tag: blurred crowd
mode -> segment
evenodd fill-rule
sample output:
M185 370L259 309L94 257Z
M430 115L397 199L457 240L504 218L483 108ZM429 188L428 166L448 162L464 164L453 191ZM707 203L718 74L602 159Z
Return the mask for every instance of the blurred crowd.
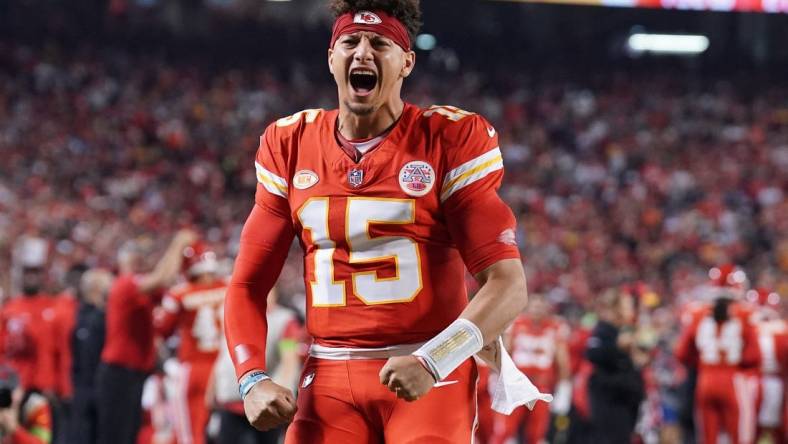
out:
M717 78L695 88L668 72L628 75L534 77L526 73L489 71L445 75L427 70L413 77L405 89L405 99L420 105L449 104L485 115L497 128L507 169L501 193L519 218L518 238L531 292L540 293L550 313L563 316L562 324L572 328L565 338L569 355L585 356L587 338L612 303L610 292L636 297L638 314L628 349L644 350L648 357L633 355L634 368L647 368L636 431L645 442L678 442L679 412L686 397L680 391L687 370L672 356L683 309L707 290L710 269L725 263L740 264L748 286L784 296L788 289L788 87L767 85L743 87ZM35 389L49 397L55 419L55 442L70 442L64 433L72 389L72 362L57 354L74 347L75 324L88 290L79 281L84 270L118 270L118 253L128 240L146 245L145 252L162 252L178 229L193 228L219 260L213 272L222 277L230 272L242 224L252 205L256 181L253 162L259 136L270 121L305 108L335 108L335 90L322 64L221 68L120 51L37 49L0 42L0 273L5 359L24 348L24 344L8 344L15 312L6 308L34 281L36 295L47 295L30 309L52 325L52 381L42 385L16 367L26 389ZM279 280L279 300L302 320L304 299L300 254L291 254ZM175 438L175 425L164 408L153 426L172 432L156 435L160 443ZM164 363L177 354L178 341L162 341L157 374L166 375ZM549 427L556 438L570 441L566 423L556 422ZM567 374L582 374L583 359L569 359ZM148 254L141 268L154 269L160 254ZM150 396L148 406L166 404L166 397ZM306 341L292 330L286 337ZM103 301L89 303L103 311ZM490 437L497 426L487 423ZM570 398L578 399L576 383ZM558 415L569 422L568 410Z

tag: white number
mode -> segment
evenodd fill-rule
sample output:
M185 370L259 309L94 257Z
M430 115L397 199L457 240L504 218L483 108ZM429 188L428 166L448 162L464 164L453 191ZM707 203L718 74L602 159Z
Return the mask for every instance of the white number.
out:
M742 355L743 342L742 337L742 325L739 319L730 319L721 325L718 333L718 324L712 318L708 317L703 319L699 325L696 336L696 345L700 353L701 359L704 363L711 364L719 364L721 361L721 354L724 353L725 357L725 363L732 365L736 365L740 363Z
M552 367L555 350L555 338L550 335L535 336L520 334L515 337L512 355L513 361L520 367L532 367L542 369L547 369Z
M304 114L306 123L310 123L314 122L322 110L323 109L307 109L298 112L290 116L278 119L275 123L277 127L283 127L291 125L297 123L301 118Z
M307 201L298 213L298 217L301 222L303 228L310 231L311 241L315 247L314 282L310 282L312 292L313 306L340 306L345 305L345 282L334 282L333 277L333 256L335 249L335 244L329 237L329 198L314 198Z
M219 313L220 310L216 307L208 305L204 305L198 309L192 329L192 335L197 341L197 346L199 350L205 352L218 350L220 344L221 334L220 327L221 317Z
M436 113L442 115L452 121L458 121L466 117L475 114L452 106L443 106L433 105L423 114L425 117L429 117Z
M410 238L399 236L370 236L369 229L371 224L409 224L415 222L415 201L406 199L348 198L345 221L349 263L354 264L388 261L393 261L397 271L394 277L379 278L376 271L352 272L351 282L354 294L366 304L404 303L414 299L422 287L422 278L417 244ZM311 241L315 246L314 259L314 280L310 282L313 306L345 306L345 281L334 282L333 260L336 244L329 237L328 223L329 215L329 198L314 198L307 201L298 213L303 228L310 231Z

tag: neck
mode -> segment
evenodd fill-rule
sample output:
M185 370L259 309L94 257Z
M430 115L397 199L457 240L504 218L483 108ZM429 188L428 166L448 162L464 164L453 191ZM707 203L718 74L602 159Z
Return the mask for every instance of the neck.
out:
M338 122L338 130L343 137L349 140L365 139L375 137L381 134L394 124L401 115L404 108L404 103L401 98L397 97L396 99L388 102L368 115L361 115L353 113L344 103L340 103Z

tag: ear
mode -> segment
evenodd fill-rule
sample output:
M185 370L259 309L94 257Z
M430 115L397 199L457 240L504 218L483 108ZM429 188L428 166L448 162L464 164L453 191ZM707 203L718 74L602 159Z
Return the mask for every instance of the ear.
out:
M401 71L401 76L404 78L408 77L414 68L416 60L416 54L414 51L410 51L404 53L405 62Z
M334 49L330 48L328 50L328 56L327 58L329 70L332 75L333 75L333 69L332 65L333 55L333 50Z

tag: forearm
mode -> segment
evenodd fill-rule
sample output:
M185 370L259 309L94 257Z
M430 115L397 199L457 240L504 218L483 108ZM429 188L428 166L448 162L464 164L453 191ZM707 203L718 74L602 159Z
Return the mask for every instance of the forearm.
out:
M289 220L256 205L249 216L242 232L239 252L225 300L225 331L228 347L239 378L250 370L265 370L265 358L267 326L266 314L267 296L276 281L287 256L294 233L293 228Z
M484 344L488 344L496 339L526 306L527 302L527 291L525 277L520 259L505 259L478 274L477 278L482 284L480 289L460 315L460 317L468 320L475 324L481 332L484 339Z
M178 233L172 240L162 256L152 271L141 278L139 283L139 287L142 292L146 293L165 286L172 282L175 278L180 270L182 259L183 249L187 246L184 240L186 238Z

